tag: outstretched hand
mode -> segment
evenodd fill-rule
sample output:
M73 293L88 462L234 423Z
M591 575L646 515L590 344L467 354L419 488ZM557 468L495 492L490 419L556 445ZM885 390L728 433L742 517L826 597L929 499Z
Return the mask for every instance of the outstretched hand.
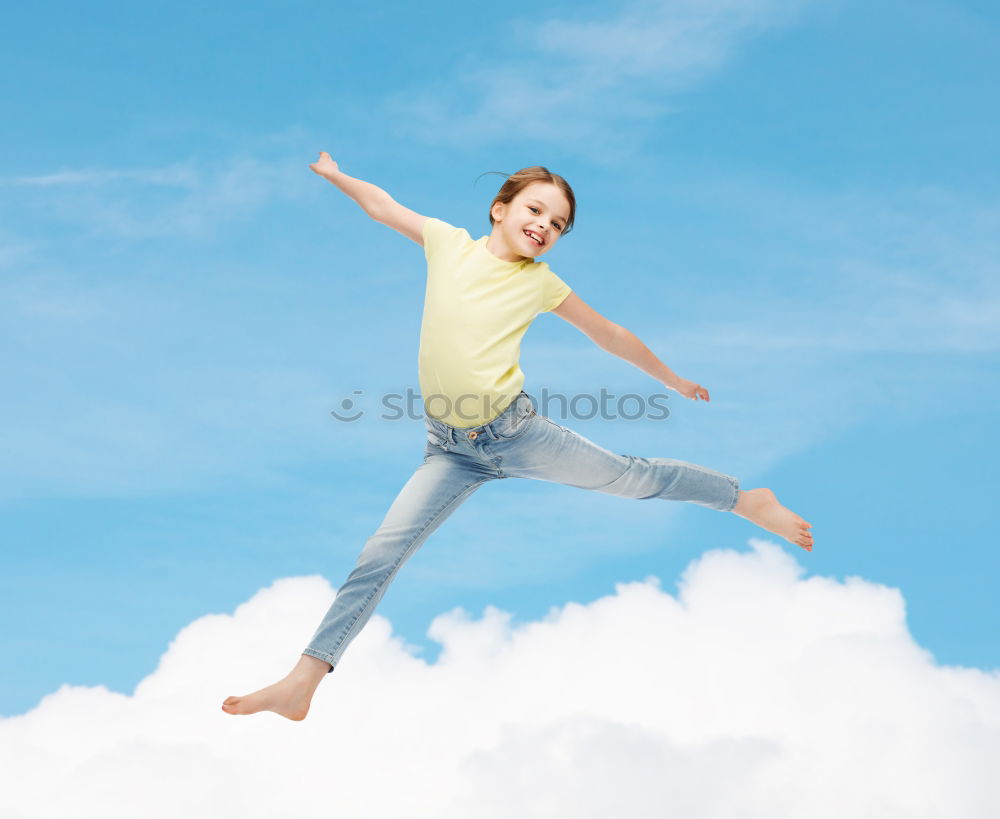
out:
M309 168L319 175L324 177L339 170L337 163L332 158L329 153L322 151L319 155L319 159L315 162L309 165Z
M688 398L695 400L701 399L706 401L710 401L707 389L691 381L684 379L679 379L678 383L673 388L682 395Z

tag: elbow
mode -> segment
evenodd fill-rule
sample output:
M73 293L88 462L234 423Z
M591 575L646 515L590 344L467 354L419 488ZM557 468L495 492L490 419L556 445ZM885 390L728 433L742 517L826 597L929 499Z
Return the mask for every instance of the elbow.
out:
M387 218L390 211L389 207L394 201L389 194L384 191L380 191L373 195L363 202L359 203L364 211L375 221L383 224Z
M361 206L365 213L374 221L384 224L385 220L385 210L372 203L362 203Z

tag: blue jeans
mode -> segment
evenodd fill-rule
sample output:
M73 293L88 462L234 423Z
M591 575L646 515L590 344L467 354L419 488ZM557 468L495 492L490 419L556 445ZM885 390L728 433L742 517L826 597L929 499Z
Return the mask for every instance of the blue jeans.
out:
M687 501L722 511L731 511L737 503L740 488L737 479L701 466L674 459L615 454L537 413L527 393L523 392L490 424L465 429L453 427L424 414L427 436L424 459L397 496L377 530L371 536L304 653L336 666L345 650L367 622L397 571L439 525L482 485L492 480L516 477L554 482L629 498Z

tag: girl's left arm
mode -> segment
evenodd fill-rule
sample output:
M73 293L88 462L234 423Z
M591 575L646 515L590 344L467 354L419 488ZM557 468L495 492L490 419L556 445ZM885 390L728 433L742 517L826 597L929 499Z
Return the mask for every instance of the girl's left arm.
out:
M691 399L710 401L708 391L703 387L679 376L663 362L636 336L626 328L606 318L583 301L574 290L552 312L572 324L603 349L631 363L664 385Z

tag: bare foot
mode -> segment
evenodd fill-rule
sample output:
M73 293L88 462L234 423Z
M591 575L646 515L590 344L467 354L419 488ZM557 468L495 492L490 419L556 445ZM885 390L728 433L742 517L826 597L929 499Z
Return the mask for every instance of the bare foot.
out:
M312 656L303 654L295 668L284 678L278 682L245 696L229 696L222 705L222 710L229 714L244 715L265 711L271 711L294 721L300 721L306 718L316 688L331 668L330 664Z
M778 501L773 491L766 488L748 490L740 490L739 498L733 512L801 547L808 551L812 551L813 539L810 529L812 525L783 505Z

